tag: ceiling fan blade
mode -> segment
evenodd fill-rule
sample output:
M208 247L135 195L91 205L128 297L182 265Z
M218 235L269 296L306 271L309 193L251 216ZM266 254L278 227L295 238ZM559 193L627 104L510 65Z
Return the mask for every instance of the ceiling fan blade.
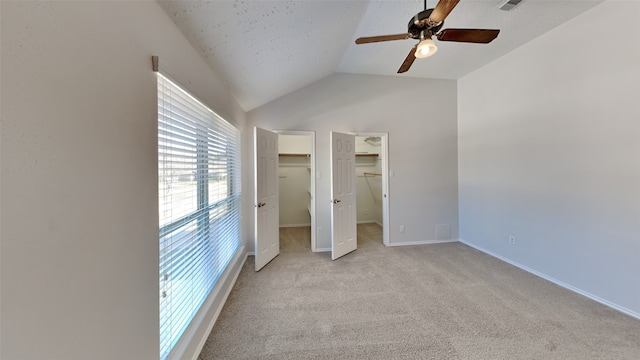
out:
M406 33L402 34L386 35L379 36L363 37L356 39L355 43L358 44L362 44L378 42L397 40L402 40L410 38L410 35Z
M415 54L418 45L416 44L411 50L398 70L397 73L403 73L409 70L409 69L415 60L416 59Z
M499 34L500 30L484 29L445 29L440 32L436 35L437 39L441 41L465 42L472 43L488 43L494 40Z
M444 21L445 19L459 2L461 0L440 0L434 9L429 17L429 22L431 23L438 24Z

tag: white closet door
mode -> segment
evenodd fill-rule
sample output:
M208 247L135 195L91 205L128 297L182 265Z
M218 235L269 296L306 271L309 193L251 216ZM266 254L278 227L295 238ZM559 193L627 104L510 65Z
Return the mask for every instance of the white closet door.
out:
M331 174L332 180L331 187L332 201L331 213L332 227L332 259L334 260L357 249L356 224L356 203L355 180L355 136L335 132L331 132Z
M256 127L254 131L255 163L255 257L255 270L258 271L267 264L279 254L279 197L278 174L278 134Z

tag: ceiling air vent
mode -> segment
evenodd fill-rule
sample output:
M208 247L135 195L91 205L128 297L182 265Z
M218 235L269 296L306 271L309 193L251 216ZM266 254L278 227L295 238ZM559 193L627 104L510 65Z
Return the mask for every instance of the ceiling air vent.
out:
M501 10L507 11L511 11L512 10L523 2L525 1L523 0L508 0L504 1L497 7Z

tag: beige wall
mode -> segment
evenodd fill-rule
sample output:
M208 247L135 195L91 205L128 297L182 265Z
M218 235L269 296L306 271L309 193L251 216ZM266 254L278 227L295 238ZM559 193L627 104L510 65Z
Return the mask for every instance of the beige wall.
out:
M311 164L310 157L280 157L279 168L279 222L281 227L294 226L311 226L310 210L311 196L310 192L311 186L310 168ZM279 134L278 138L279 154L312 154L312 136L306 135L293 135Z
M151 70L151 55L159 55L162 67L223 116L243 126L244 114L217 76L209 69L154 1L60 2L15 2L1 1L2 40L1 73L2 77L1 200L1 303L2 359L121 359L158 360L158 295L157 132L156 77Z
M381 174L382 154L381 142L365 142L366 136L356 136L355 141L355 153L378 154L378 157L356 157L356 206L357 212L356 216L358 223L367 223L376 222L382 225L383 221L382 209L383 205L382 176L377 176L365 175L365 173L373 174L371 173Z
M467 242L510 260L630 314L640 317L640 144L640 44L640 2L610 1L598 6L464 78L459 81L459 163L460 237ZM617 37L608 31L594 31L594 18L601 24L611 24ZM516 244L510 245L507 238L516 235Z

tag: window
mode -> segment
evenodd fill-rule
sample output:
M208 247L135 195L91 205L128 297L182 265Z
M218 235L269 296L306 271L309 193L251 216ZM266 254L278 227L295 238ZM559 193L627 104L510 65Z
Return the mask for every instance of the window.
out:
M158 73L158 152L160 291L160 358L165 359L188 326L240 246L240 138L238 130L164 76Z

